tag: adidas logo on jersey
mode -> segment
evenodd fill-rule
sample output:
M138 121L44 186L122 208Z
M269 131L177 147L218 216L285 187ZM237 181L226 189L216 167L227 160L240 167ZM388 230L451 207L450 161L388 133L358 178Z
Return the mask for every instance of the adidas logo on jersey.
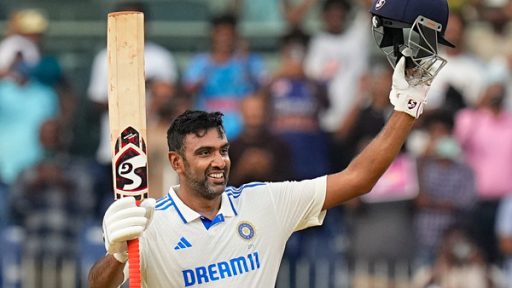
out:
M174 250L177 250L184 249L192 247L191 243L184 237L181 237L180 240L174 248Z

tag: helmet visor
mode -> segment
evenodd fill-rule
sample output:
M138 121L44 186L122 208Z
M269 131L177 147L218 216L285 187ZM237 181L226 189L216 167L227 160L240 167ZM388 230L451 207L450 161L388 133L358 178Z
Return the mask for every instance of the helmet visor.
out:
M379 19L374 18L372 27L373 35L378 46L383 51L393 68L402 56L406 56L406 67L409 83L414 85L423 84L430 84L433 79L446 63L446 60L438 55L438 34L441 31L442 25L420 15L415 21L412 26L401 22L381 18Z

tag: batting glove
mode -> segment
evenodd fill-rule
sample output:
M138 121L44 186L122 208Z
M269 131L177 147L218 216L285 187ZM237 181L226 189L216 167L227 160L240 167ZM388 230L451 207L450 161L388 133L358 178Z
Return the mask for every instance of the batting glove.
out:
M138 238L149 225L153 216L156 200L152 198L146 198L138 207L134 197L126 197L113 202L107 210L104 216L103 223L103 228L105 247L108 253L114 256L119 262L124 263L128 260L127 247L127 241Z
M428 85L424 84L411 85L406 79L405 62L405 57L402 57L396 65L394 71L392 79L392 88L389 96L391 104L394 106L394 110L404 112L416 118L417 118L423 113L423 107L426 103L426 98L429 87Z

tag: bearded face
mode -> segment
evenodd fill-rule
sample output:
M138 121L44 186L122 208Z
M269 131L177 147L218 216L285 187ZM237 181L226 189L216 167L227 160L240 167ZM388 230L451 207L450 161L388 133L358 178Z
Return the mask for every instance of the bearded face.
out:
M184 177L190 188L203 198L210 200L214 199L219 196L224 192L227 182L228 172L229 174L229 168L223 169L213 167L209 167L205 170L193 169L190 163L184 158L184 162L185 170Z
M185 138L184 149L180 155L182 165L176 170L180 176L180 185L199 197L210 200L214 199L223 193L227 184L231 164L228 153L229 144L224 133L215 128L211 128L201 135L189 135Z

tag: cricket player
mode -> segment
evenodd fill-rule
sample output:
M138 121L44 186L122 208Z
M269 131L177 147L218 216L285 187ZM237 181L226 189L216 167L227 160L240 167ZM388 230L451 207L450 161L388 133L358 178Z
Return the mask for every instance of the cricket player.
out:
M115 202L108 208L103 221L105 244L108 254L94 265L89 274L90 287L119 287L127 278L127 240L140 238L141 270L144 287L274 287L286 242L293 232L317 225L321 225L328 209L370 191L398 153L415 121L422 113L430 83L446 61L437 55L437 42L451 46L443 37L448 15L447 0L376 0L371 9L375 39L395 69L390 94L390 100L395 110L380 133L344 170L337 173L299 182L253 182L237 187L227 187L230 168L229 145L222 123L222 114L218 112L188 111L177 117L167 132L169 150L168 157L170 164L179 176L179 185L170 188L168 194L157 201L147 198L138 207L133 198L124 198Z

